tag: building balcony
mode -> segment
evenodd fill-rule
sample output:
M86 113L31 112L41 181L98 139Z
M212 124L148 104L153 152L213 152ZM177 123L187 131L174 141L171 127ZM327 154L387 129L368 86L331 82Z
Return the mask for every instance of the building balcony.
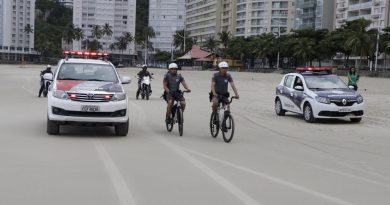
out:
M368 9L372 7L373 6L373 2L368 2L364 3L361 3L349 5L349 9L352 10L364 9Z
M352 17L350 16L346 19L349 21L351 21L363 18L367 20L371 20L371 15L359 15L357 16L352 16Z

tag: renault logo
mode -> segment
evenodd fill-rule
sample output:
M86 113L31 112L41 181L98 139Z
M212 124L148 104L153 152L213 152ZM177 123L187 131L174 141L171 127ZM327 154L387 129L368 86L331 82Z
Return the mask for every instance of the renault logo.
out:
M88 93L87 96L89 100L92 100L94 98L94 94L90 93Z
M344 106L347 104L347 100L345 99L344 100L343 98L342 103Z

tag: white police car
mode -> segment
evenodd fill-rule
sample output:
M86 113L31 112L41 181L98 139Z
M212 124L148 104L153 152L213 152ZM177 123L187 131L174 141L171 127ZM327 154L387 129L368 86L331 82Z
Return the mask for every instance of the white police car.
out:
M363 97L354 90L346 85L337 75L331 74L331 68L298 68L296 73L285 74L280 84L276 87L275 108L276 114L280 116L285 115L285 111L302 114L307 122L314 122L318 118L340 118L349 119L353 122L360 122L364 114L364 106Z
M109 62L102 60L85 59L85 56L103 56L105 54L84 52L71 52L75 55L84 57L84 59L73 58L60 60L54 75L53 83L49 90L48 101L47 134L59 134L60 130L60 125L74 124L89 125L102 125L115 126L115 133L119 136L127 136L129 125L129 119L128 100L122 84L130 83L130 78L126 77L120 78L114 66Z

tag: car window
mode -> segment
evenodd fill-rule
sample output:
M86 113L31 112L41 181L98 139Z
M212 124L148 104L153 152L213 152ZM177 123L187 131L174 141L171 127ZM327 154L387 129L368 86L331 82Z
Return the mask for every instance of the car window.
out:
M94 64L72 63L66 63L61 66L61 67L59 71L57 79L60 80L74 80L93 81L114 82L118 82L118 79L113 67L109 65Z
M284 84L285 87L289 87L290 88L292 84L294 77L293 75L289 75L285 77Z
M295 88L297 86L301 86L303 89L304 85L303 87L303 82L301 78L298 76L297 76L294 81L293 88Z
M348 88L344 81L341 80L338 76L334 75L314 75L312 76L306 76L304 77L307 85L309 89L343 89Z

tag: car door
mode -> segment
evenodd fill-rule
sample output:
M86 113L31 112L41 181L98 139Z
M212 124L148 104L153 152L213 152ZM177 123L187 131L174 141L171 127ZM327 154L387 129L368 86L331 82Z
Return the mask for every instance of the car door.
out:
M296 76L293 83L292 90L292 100L294 104L294 108L295 112L300 113L302 113L301 106L302 101L303 103L304 97L304 82L302 77L298 76Z
M280 88L283 89L279 91L281 96L281 100L283 108L284 109L290 111L294 111L294 104L292 100L292 89L291 89L293 81L294 81L295 77L295 75L286 75L283 82L283 86Z

